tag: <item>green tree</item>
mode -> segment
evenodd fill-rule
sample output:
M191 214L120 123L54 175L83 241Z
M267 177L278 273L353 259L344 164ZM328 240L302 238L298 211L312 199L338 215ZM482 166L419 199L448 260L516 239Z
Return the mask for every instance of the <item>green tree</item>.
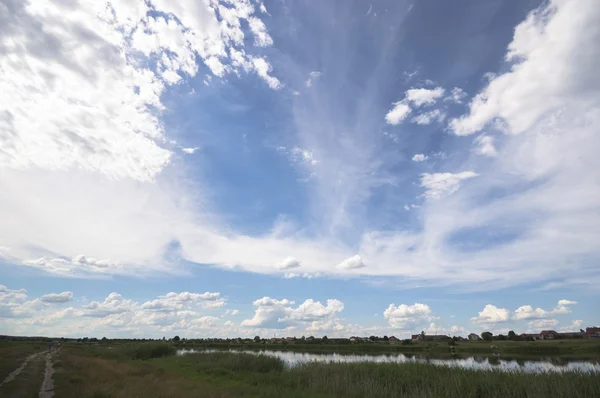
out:
M492 333L486 331L486 332L481 333L481 336L484 341L492 341L493 336Z
M174 342L178 342L180 341L180 337L176 335L173 339Z
M327 336L323 336L322 340L323 342L327 342L328 341L328 337Z
M260 340L260 335L259 337L258 335L254 337L254 342L258 343L259 341L260 343L261 338Z
M511 330L511 331L508 332L508 338L511 340L516 340L516 336L517 337L515 332Z
M422 341L426 340L425 339L425 332L423 331L421 331L420 336Z
M384 335L383 338L383 340L387 342L388 340L389 342L389 339L387 335Z

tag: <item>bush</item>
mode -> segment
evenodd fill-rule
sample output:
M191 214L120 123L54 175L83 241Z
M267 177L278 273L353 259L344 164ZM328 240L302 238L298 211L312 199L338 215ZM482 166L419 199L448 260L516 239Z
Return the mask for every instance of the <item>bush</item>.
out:
M195 356L197 367L197 371L201 373L209 373L209 370L217 368L227 370L233 372L250 372L257 373L280 372L285 368L284 363L281 359L264 355L257 355L241 353L237 354L225 352L217 352L213 353L202 353Z
M173 345L166 343L147 343L143 344L128 345L124 349L127 355L132 359L138 359L145 360L153 358L159 358L164 357L171 356L176 354L176 349Z

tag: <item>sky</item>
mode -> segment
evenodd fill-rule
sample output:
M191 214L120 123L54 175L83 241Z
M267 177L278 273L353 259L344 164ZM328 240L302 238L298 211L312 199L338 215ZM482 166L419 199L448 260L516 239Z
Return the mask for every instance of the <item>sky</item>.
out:
M600 8L595 0L324 1L260 0L0 0L0 334L77 337L233 337L394 335L402 339L419 332L446 334L570 331L600 324L600 156L600 45Z

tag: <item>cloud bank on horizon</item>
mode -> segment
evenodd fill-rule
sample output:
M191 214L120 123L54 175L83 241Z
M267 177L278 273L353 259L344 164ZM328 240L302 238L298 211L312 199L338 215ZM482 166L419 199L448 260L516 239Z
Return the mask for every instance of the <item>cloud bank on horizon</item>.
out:
M397 286L440 286L483 291L531 284L542 290L566 286L591 288L599 284L600 172L600 81L597 77L600 60L600 9L594 0L551 0L514 13L504 37L491 21L507 7L484 8L466 0L458 6L473 11L464 31L439 24L436 41L419 31L427 23L437 25L426 7L406 2L372 2L369 14L355 5L312 7L256 0L137 0L60 2L0 1L0 264L60 278L183 276L196 264L296 280L393 278ZM255 314L234 327L294 327L300 330L353 330L341 317L345 305L335 297L322 302L307 298L301 305L267 297L253 301ZM165 314L145 303L129 301L118 294L92 308L65 307L57 317L90 317L95 310L104 321L132 325ZM517 313L490 304L470 320L481 325L516 320L550 326L569 304L565 301L549 311L522 306ZM392 304L381 313L392 328L435 327L436 318L427 304ZM207 313L201 298L159 297L155 300L185 321L186 313L206 327L225 321ZM2 311L17 318L35 306L48 311L73 299L72 292L48 293L29 305L18 289L10 297L22 297ZM462 41L476 30L483 41Z

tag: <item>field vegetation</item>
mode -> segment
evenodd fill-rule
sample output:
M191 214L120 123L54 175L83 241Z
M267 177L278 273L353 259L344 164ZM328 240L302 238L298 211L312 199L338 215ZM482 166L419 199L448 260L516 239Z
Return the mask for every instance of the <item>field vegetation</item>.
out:
M176 356L169 355L164 343L150 347L127 345L96 348L78 345L68 345L61 353L60 369L56 375L56 397L129 397L134 396L157 397L283 397L515 397L600 397L600 376L575 373L526 374L468 370L424 364L376 364L372 363L342 364L311 363L289 368L279 359L262 355L216 352Z

